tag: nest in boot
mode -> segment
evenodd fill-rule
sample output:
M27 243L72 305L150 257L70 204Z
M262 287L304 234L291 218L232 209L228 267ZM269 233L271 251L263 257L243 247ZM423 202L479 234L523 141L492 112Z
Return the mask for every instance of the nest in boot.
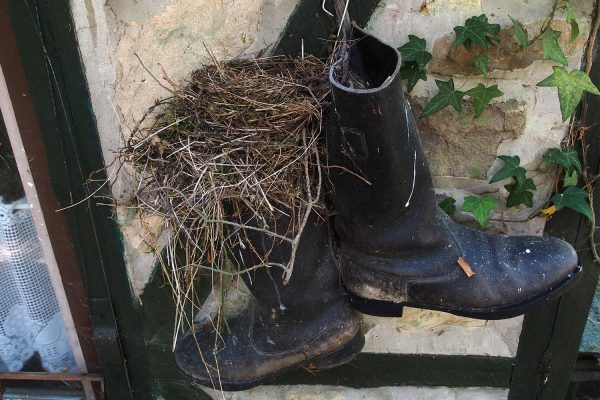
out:
M172 287L177 289L177 298L189 299L195 274L203 268L218 273L236 274L245 271L233 271L230 266L228 250L235 241L244 241L243 229L251 229L278 236L285 236L294 250L310 210L325 211L321 198L321 147L319 143L324 110L328 102L327 66L317 58L309 57L292 59L282 56L237 61L206 66L194 72L185 86L172 91L172 96L156 102L136 126L126 144L118 152L119 161L128 165L137 184L133 202L142 214L158 215L163 218L173 237L168 250L168 277ZM282 214L291 215L293 223L286 235L277 235L271 231L273 221ZM174 254L176 245L186 250L183 265L178 265ZM294 252L291 262L282 267L291 274ZM247 270L258 266L242 266Z

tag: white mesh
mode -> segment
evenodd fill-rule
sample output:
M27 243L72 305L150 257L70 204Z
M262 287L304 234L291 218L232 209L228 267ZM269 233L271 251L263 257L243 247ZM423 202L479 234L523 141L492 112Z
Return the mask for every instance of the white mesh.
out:
M49 372L76 371L75 361L66 336L64 324L52 286L28 203L24 199L10 204L4 204L0 199L0 370L17 371L21 370L24 363L37 351L40 355L43 367Z

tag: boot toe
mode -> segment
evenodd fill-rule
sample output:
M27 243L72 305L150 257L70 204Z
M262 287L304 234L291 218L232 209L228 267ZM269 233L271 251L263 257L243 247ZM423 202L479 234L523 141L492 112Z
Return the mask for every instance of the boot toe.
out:
M577 255L570 244L557 238L532 236L512 237L504 235L487 235L481 232L471 230L466 236L470 236L469 240L465 240L461 245L465 251L464 258L472 264L475 275L471 278L463 277L465 292L470 294L469 298L455 299L457 305L464 301L465 308L488 318L505 318L522 314L530 310L536 305L550 301L556 298L572 285L573 276L579 271Z
M244 390L259 385L262 377L272 371L264 370L270 367L268 360L264 359L254 347L248 335L248 318L236 317L228 321L230 332L224 329L218 336L211 322L195 325L194 330L190 330L177 344L175 351L175 360L180 371L201 385L224 390Z
M520 267L522 276L527 283L532 293L542 290L547 290L560 283L572 273L576 270L577 262L577 254L571 245L560 239L552 237L513 237L511 240L512 244L506 246L507 250L513 252L513 260L512 264Z
M218 369L216 365L220 364L215 362L217 357L221 358L218 351L219 347L223 347L223 342L215 341L216 337L213 326L209 323L195 325L193 330L188 331L178 342L175 349L175 361L177 366L184 374L206 386L219 387L218 379L219 375Z

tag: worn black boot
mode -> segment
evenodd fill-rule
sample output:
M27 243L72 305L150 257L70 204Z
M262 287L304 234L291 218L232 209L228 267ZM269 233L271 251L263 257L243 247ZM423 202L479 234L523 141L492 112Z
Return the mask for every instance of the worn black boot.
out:
M321 369L333 367L349 361L363 348L364 340L357 314L350 306L340 283L335 257L331 247L328 223L312 213L300 239L293 272L289 283L283 285L283 270L277 267L261 268L241 275L253 296L248 308L238 316L228 319L227 326L217 335L211 322L195 326L194 332L188 332L177 345L175 352L176 363L183 372L202 385L224 390L244 390L272 380L286 371L302 367ZM260 264L262 255L269 254L268 262L286 265L290 258L291 247L257 231L246 230L249 237L245 249L238 247L234 252L242 268ZM287 233L289 220L286 216L277 220L276 232L282 234Z
M580 272L575 251L567 242L551 237L510 237L506 235L491 235L461 226L453 221L437 207L431 177L410 107L403 96L399 72L401 60L398 51L355 27L347 51L342 50L330 71L330 80L333 92L332 114L327 131L327 147L336 233L339 240L339 260L342 278L354 308L367 314L387 316L400 316L404 305L443 311L474 318L489 319L509 318L526 312L535 306L555 299L573 285ZM475 274L469 279L456 262L460 256L470 264Z

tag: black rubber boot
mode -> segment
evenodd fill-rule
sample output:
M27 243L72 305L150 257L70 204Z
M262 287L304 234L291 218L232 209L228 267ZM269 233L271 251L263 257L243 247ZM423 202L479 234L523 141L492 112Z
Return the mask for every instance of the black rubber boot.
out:
M339 240L339 260L342 278L354 308L368 314L384 316L401 316L403 305L444 311L473 318L490 319L509 318L526 312L538 304L553 300L572 286L579 274L576 252L567 242L551 237L511 237L504 235L491 235L458 225L437 207L432 181L411 110L403 95L399 72L401 60L398 51L355 27L347 51L341 51L329 72L333 95L332 113L327 132L328 172L333 188L331 196L335 211L335 231ZM475 275L469 278L456 262L460 256L470 264Z
M333 367L350 361L363 348L364 340L357 314L351 307L341 285L334 255L331 245L328 223L319 219L313 212L302 234L295 261L295 266L289 283L283 285L283 270L277 267L261 268L241 274L253 297L247 310L227 321L227 328L223 328L217 337L212 322L195 326L194 332L188 332L177 345L175 352L176 363L183 372L202 385L223 390L244 390L271 381L286 371L302 367L321 369ZM270 237L256 231L247 231L249 236L245 250L237 247L234 256L240 258L240 265L249 267L260 263L260 258L255 256L269 254L268 261L285 265L290 259L291 247L287 244L277 243ZM289 218L279 218L276 232L283 234L287 231Z

